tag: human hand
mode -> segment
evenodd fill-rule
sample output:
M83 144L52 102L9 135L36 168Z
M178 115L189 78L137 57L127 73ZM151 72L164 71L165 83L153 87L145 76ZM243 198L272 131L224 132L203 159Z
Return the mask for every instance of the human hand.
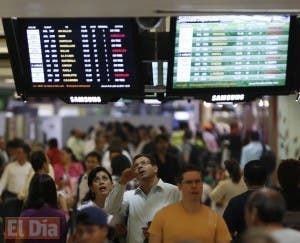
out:
M120 184L125 185L131 180L137 177L138 174L131 168L128 168L123 171L119 181Z

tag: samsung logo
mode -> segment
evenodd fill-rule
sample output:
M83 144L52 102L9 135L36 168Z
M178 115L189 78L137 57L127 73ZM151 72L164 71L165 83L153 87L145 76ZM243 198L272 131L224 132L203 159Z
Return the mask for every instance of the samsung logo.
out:
M243 94L226 94L224 95L212 95L211 101L213 102L228 101L243 101L245 99L245 95Z
M70 103L101 103L101 97L99 96L71 96L70 99Z

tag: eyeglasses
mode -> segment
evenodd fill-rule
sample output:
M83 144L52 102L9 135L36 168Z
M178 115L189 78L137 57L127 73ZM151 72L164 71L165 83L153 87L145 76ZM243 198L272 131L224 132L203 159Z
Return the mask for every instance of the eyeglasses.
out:
M196 180L190 180L182 181L182 184L190 185L194 185L194 184L198 185L202 184L202 180L198 179Z
M147 160L144 160L138 163L135 163L132 168L134 169L132 170L136 170L134 171L138 170L138 167L141 166L143 167L149 164L151 164L151 161Z

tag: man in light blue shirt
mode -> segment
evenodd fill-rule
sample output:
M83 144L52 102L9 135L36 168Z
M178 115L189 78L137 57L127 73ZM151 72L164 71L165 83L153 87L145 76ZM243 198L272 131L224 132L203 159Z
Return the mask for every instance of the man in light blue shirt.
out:
M251 131L250 136L250 142L246 145L242 147L241 157L240 164L241 169L244 169L244 167L249 161L254 160L259 160L261 156L263 149L262 144L259 139L259 133L256 131Z
M169 183L165 183L157 177L158 168L154 159L150 155L138 154L133 160L133 164L132 168L124 170L120 178L119 183L116 184L111 192L106 199L105 207L105 211L111 214L119 214L123 217L128 217L127 224L127 243L142 243L145 238L143 231L143 228L148 228L148 223L151 222L156 212L162 208L172 203L179 201L180 197L180 193L177 187ZM126 191L126 183L134 178L137 178L139 185L138 189Z

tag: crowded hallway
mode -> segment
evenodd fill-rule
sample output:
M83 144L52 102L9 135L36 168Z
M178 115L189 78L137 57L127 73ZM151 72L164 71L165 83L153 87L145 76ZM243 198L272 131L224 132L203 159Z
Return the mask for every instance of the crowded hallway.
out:
M220 134L213 123L208 123L194 134L186 123L182 122L176 129L169 131L163 127L135 126L128 122L102 122L95 125L87 139L86 132L79 128L72 128L65 145L61 147L56 138L51 138L45 143L36 142L29 143L20 137L8 140L1 136L2 151L1 156L2 173L0 181L1 203L1 216L4 223L6 217L33 217L54 215L60 217L63 225L61 242L77 242L73 234L77 234L76 220L81 211L90 207L101 208L107 215L107 226L110 230L107 237L110 242L160 242L165 237L174 237L161 235L158 241L155 235L159 232L157 222L152 230L151 223L157 212L169 205L183 201L189 202L188 190L199 190L200 196L196 197L196 202L217 215L220 225L225 242L239 242L246 231L254 226L248 225L245 210L246 205L251 204L248 199L256 192L269 188L268 194L275 192L280 194L281 212L279 223L284 227L299 230L300 193L299 195L300 163L299 158L282 158L278 160L271 156L273 165L263 157L263 147L259 132L255 130L245 133L248 137L243 137L239 123L231 123L227 134ZM190 229L188 234L179 237L202 239ZM199 172L199 179L183 184L185 176L193 178ZM191 229L200 224L206 225L210 219L190 224ZM247 153L247 163L241 165L239 157L245 158ZM205 242L220 242L216 239L203 238ZM249 146L256 146L257 152L252 148L251 153L247 152ZM54 189L51 196L48 189L41 189L46 186ZM293 230L291 238L299 239ZM216 146L215 150L209 149L212 143ZM282 242L278 232L277 242ZM2 223L2 239L5 235ZM268 151L271 151L270 145L266 145ZM262 199L268 201L268 195ZM173 210L178 211L178 204ZM182 219L187 216L177 216ZM211 136L203 135L208 132ZM230 147L231 141L235 145ZM175 242L164 240L161 242ZM265 226L259 223L260 228ZM46 204L50 209L44 208ZM172 216L167 216L166 220Z

